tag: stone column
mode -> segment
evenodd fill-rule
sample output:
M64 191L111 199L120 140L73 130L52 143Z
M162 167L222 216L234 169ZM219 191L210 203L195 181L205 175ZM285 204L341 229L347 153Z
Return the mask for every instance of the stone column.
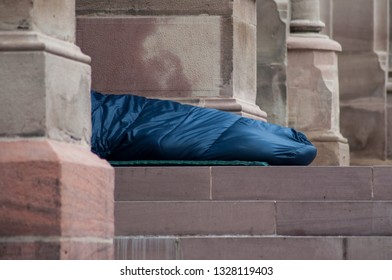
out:
M327 36L319 34L325 24L320 21L320 6L318 0L291 0L291 33L287 42L288 50L288 93L289 125L305 132L318 149L318 156L313 164L320 165L349 165L349 149L347 141L340 133L339 118L339 86L337 52L341 52L341 46Z
M286 43L289 33L289 27L290 23L289 14L289 4L288 0L258 0L257 5L257 96L256 103L266 111L269 122L287 126L288 122L287 91L287 77L286 73L287 65L287 50Z
M211 107L258 119L266 119L266 114L256 104L256 0L196 0L110 1L99 1L77 0L78 26L77 42L83 51L92 57L92 86L95 90L108 93L132 93L148 97L172 99L204 107Z
M75 1L55 0L51 1L39 0L10 1L0 0L0 187L0 259L80 259L113 258L113 170L107 163L91 153L89 147L91 128L90 95L90 58L82 53L75 43Z
M388 75L387 90L387 158L388 160L392 160L392 46L392 18L391 20L392 14L392 4L389 0L389 7L388 12L389 10L388 20L389 30L388 34L389 42L388 49L389 57L388 61L389 67Z
M368 165L375 161L385 161L387 154L387 127L386 90L388 67L388 24L389 0L339 0L333 2L333 38L342 45L343 51L339 56L339 70L341 99L341 125L342 131L349 141L350 145L352 164Z

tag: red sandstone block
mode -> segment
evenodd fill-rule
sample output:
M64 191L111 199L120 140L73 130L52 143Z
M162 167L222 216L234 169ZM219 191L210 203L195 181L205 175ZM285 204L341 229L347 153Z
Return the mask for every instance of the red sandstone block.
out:
M0 242L0 259L3 260L58 260L60 257L61 245L57 242L16 242L8 243Z
M353 237L347 238L346 245L346 258L350 260L392 260L392 237L378 237Z
M116 201L138 201L187 200L210 200L210 168L206 167L121 167L115 169L116 178L115 197Z
M374 199L381 200L392 200L392 167L374 167L373 169L373 173L374 179L373 177L374 191Z
M61 184L60 180L61 174L61 168L54 153L47 142L40 142L1 142L0 145L0 217L0 236L23 235L58 235L61 230L60 226L61 218L61 199L60 195Z
M57 260L61 259L74 260L83 260L103 259L101 260L113 259L113 243L92 241L93 242L67 241L24 241L22 240L18 242L0 242L0 259L5 260L5 259L12 260Z
M169 260L178 259L177 253L178 251L178 240L174 238L156 237L118 237L114 239L115 249L115 255L117 260Z
M114 210L114 179L113 168L105 161L99 159L87 149L53 141L51 145L60 159L62 176L61 179L62 186L61 191L62 216L61 217L61 229L62 236L84 236L107 237L112 237L114 232L114 218L113 214Z
M255 260L259 259L270 260L315 260L338 259L342 259L343 253L342 238L318 237L248 237L201 237L180 238L180 250L183 259L207 259L229 260Z
M371 200L371 187L372 173L371 168L367 167L212 167L212 198L219 200L235 199L266 200Z
M115 231L116 235L182 235L208 234L273 234L275 231L275 213L274 204L270 202L165 202L116 202L115 207Z
M220 87L217 83L220 79L220 26L221 22L219 17L204 16L188 17L109 17L84 17L78 19L77 42L83 52L92 57L92 86L96 91L111 93L130 93L150 97L189 97L193 98L196 93L200 95L219 95ZM188 40L180 40L186 36ZM111 43L116 40L116 44Z
M83 241L75 241L69 240L71 241L61 241L61 253L60 258L64 260L112 260L114 257L114 248L112 240L107 240L100 242L99 240Z
M292 235L296 236L301 235L349 235L367 236L370 235L392 235L392 218L391 214L392 208L392 202L277 202L277 234L282 235Z
M113 170L108 164L91 153L87 147L44 140L28 141L0 142L0 208L0 236L29 236L33 235L50 236L84 236L111 237L114 231L113 220Z

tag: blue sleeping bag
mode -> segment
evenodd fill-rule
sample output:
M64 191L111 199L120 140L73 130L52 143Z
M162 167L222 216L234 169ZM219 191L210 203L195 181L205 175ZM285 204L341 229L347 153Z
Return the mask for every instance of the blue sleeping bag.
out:
M263 161L273 165L308 165L314 160L317 150L302 133L290 128L280 126L239 116L234 114L213 109L202 108L165 100L152 99L131 95L106 95L91 91L92 107L92 151L104 159L115 161L144 160L222 160Z

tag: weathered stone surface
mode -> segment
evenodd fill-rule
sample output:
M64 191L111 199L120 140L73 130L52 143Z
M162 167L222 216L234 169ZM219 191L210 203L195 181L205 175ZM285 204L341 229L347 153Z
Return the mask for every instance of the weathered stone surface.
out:
M288 103L289 109L289 125L297 129L306 133L309 139L315 143L317 147L320 147L315 164L326 165L348 165L349 161L349 148L347 144L347 140L340 134L339 109L339 87L337 57L336 52L340 50L340 45L336 42L320 36L301 36L291 36L288 41L288 86L290 98Z
M328 165L337 166L350 166L350 151L349 146L346 141L338 138L333 142L325 141L325 142L312 139L312 143L317 147L318 155L312 163L312 165L319 166L324 166Z
M321 21L325 24L325 26L321 32L319 33L327 35L328 37L333 38L333 27L332 29L333 21L333 16L332 12L333 0L319 0L320 4L320 17Z
M87 14L91 15L104 13L117 14L144 15L197 15L201 14L220 15L224 15L231 14L233 9L233 0L212 1L210 0L200 0L196 1L192 0L184 0L180 1L176 0L155 0L147 2L142 0L119 0L115 1L99 0L92 1L88 0L77 0L76 5L77 15L85 15Z
M287 14L287 5L283 6L279 1L271 0L257 1L257 96L256 103L266 111L269 122L287 126L288 119L287 104L287 85L286 81L287 53L286 40L288 35Z
M248 24L248 18L234 17L233 24L233 81L234 85L233 92L233 97L250 102L254 104L256 99L256 79L257 63L256 28L255 24ZM253 18L255 18L256 13L256 9L253 9ZM254 1L250 1L254 6Z
M38 31L55 38L71 42L75 42L75 1L70 1L54 0L50 1L40 0L20 0L16 1L0 1L0 31L8 31L23 30Z
M339 115L334 112L338 109L334 107L339 105L339 85L337 77L338 73L337 62L337 58L335 52L307 51L302 51L289 49L288 83L290 91L289 112L289 125L304 131L337 131L339 128ZM311 44L311 38L308 43Z
M5 137L38 137L43 136L58 140L69 142L90 143L91 127L90 98L89 94L90 84L90 68L88 64L89 58L83 55L77 47L72 44L44 36L35 32L0 32L0 81L2 85L0 92L2 99L0 106L0 136Z
M118 93L130 92L140 95L155 97L219 96L220 68L220 17L196 16L194 17L123 17L119 18L113 17L83 17L78 19L78 43L84 52L93 58L92 63L92 86L96 91Z
M0 242L0 259L3 260L53 260L60 259L61 251L61 245L57 242Z
M320 4L319 0L291 0L291 19L290 28L292 32L317 32L321 31L324 26L324 23L320 21Z
M355 6L348 0L333 2L333 37L342 44L343 51L339 56L339 72L341 99L341 123L342 133L349 139L352 160L353 164L363 164L364 159L374 159L385 160L387 155L386 101L387 54L388 48L387 36L388 22L388 1L375 1L359 0Z
M175 238L165 237L118 237L114 239L115 247L115 259L120 260L173 260L179 258L178 249L178 245L179 241Z
M104 161L99 159L86 148L74 145L44 140L22 141L0 142L0 163L2 172L0 174L0 188L2 192L0 203L2 210L0 214L0 236L63 236L76 237L91 236L111 238L113 234L113 169Z
M374 198L378 200L392 200L392 168L390 167L374 167L373 170L373 176L374 194Z
M166 200L170 201L181 200L210 200L210 167L183 167L121 167L115 168L116 179L115 196L115 201L161 201Z
M74 240L72 239L61 242L61 250L60 259L65 260L110 260L114 259L114 252L113 239L97 239L91 238L91 240Z
M2 86L0 90L2 98L0 114L0 134L2 137L7 136L15 136L19 134L21 136L45 136L46 111L45 104L44 83L43 78L45 71L45 55L41 52L36 52L12 53L0 52L0 82ZM10 83L17 74L24 79L17 79Z
M82 49L93 58L93 88L101 92L119 93L131 92L143 96L175 99L187 103L208 107L213 103L217 104L216 108L258 119L266 119L266 115L256 104L256 4L254 0L238 0L232 1L224 0L215 2L195 1L152 1L147 3L134 0L110 2L97 1L93 3L80 0L77 6L79 16L77 40ZM233 106L240 109L232 110ZM117 43L111 44L114 39Z
M113 237L114 226L113 207L114 179L113 168L105 161L100 159L95 155L91 153L89 149L53 141L50 144L59 159L61 167L61 177L60 181L61 185L61 232L63 236L88 236Z
M387 155L388 159L392 159L392 144L389 143L392 143L392 93L388 93L387 96Z
M41 240L31 240L31 238L25 238L21 237L7 240L0 239L0 259L5 260L87 260L108 260L113 259L113 246L111 240L102 240L101 242L97 240L92 241L84 240L86 241L67 239L69 240L62 240L54 238L45 240L43 237Z
M386 115L385 104L386 100L385 85L385 74L380 67L378 57L374 54L369 54L350 52L339 55L339 70L341 74L341 125L342 131L348 139L353 159L358 158L371 158L386 159ZM354 122L351 120L358 120Z
M325 236L356 235L367 236L371 235L382 236L388 236L392 234L392 219L389 213L392 209L392 203L388 202L277 202L277 234L282 235L321 235Z
M340 200L370 200L372 197L372 168L364 167L269 167L212 167L212 199L216 200L294 200L298 201L309 200L319 200L323 201Z
M116 202L115 207L115 231L116 235L124 236L133 235L168 235L223 234L273 234L275 231L275 210L273 202Z
M0 236L25 235L61 235L61 198L60 191L61 167L55 154L52 150L47 142L37 141L39 142L0 142L0 187L1 191L0 202L1 207L0 216Z
M221 238L217 237L198 237L194 238L180 238L180 243L181 255L183 259L192 260L257 260L261 259L268 260L320 260L333 259L337 260L343 258L343 253L342 240L338 238L302 237L298 238L294 237L224 237Z
M340 43L345 51L368 51L373 49L373 1L363 0L358 0L354 6L351 0L342 0L340 1L334 1L333 6L333 38Z
M347 239L346 258L349 260L392 260L392 237L351 237Z

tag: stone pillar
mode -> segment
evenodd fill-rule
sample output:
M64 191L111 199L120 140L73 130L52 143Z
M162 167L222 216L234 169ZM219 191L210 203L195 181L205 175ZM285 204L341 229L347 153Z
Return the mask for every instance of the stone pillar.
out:
M80 259L113 258L113 170L107 163L91 153L89 147L91 128L90 95L90 58L82 53L75 43L75 1L55 0L51 1L37 0L12 1L0 0L0 203L0 259Z
M287 63L287 50L286 43L289 33L289 27L290 23L289 14L289 4L288 0L258 0L257 3L257 92L257 99L256 103L266 111L269 122L287 126L288 122L287 93L287 77L286 73Z
M389 54L389 60L388 58L389 68L388 76L387 89L387 158L388 160L392 160L392 47L391 49L392 43L392 5L390 1L389 2L389 14L388 18L389 30L388 36L389 40L388 50Z
M92 57L92 86L95 90L108 93L132 93L148 97L172 99L204 107L212 107L258 119L265 119L266 115L256 104L256 0L196 0L112 1L99 1L77 0L78 24L77 42L83 51Z
M369 164L376 160L385 161L387 154L387 126L386 91L388 67L388 26L389 0L358 0L354 2L350 0L333 1L333 38L342 45L343 51L339 56L339 65L341 113L341 125L342 131L349 141L350 145L352 164Z
M339 117L339 86L337 52L341 51L341 46L327 36L319 34L325 24L320 21L320 6L318 0L291 0L291 33L287 43L288 49L288 93L289 125L305 132L310 139L318 147L318 156L313 164L320 165L349 165L349 148L346 139L340 134Z

